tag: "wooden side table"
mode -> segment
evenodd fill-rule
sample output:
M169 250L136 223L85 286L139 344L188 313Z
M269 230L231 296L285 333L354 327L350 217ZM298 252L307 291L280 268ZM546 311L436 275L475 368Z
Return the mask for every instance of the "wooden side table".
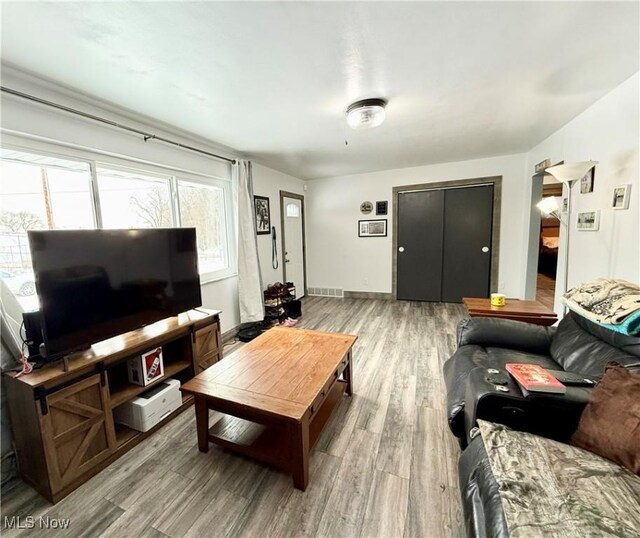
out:
M468 311L470 317L488 317L501 318L527 322L539 325L548 326L552 325L558 321L557 314L537 301L530 301L515 299L507 299L505 305L500 307L491 305L490 299L486 298L463 298L462 300Z

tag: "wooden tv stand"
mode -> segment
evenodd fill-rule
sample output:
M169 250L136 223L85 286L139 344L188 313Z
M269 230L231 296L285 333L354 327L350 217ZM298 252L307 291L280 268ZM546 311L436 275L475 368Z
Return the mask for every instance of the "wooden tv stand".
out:
M62 362L46 366L18 378L15 372L4 373L19 473L23 479L54 504L194 403L193 396L183 395L183 405L150 430L143 433L114 422L113 410L151 387L162 379L175 378L184 383L222 358L219 311L198 308L98 343L87 350L68 356L68 372L64 368ZM126 361L130 358L150 350L162 345L165 375L146 387L130 384L127 378Z

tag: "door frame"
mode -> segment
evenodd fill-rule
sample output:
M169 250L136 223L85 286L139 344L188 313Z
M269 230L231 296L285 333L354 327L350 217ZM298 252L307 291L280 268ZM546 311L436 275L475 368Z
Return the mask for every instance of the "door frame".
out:
M280 209L281 239L282 265L283 275L283 284L287 282L286 272L285 251L285 211L284 198L291 198L299 200L301 204L302 241L303 266L304 288L304 295L307 296L307 272L306 267L307 263L306 250L306 237L305 212L304 195L281 190L279 192Z
M530 209L527 244L527 259L525 267L525 299L530 300L535 300L537 293L537 271L539 255L539 239L541 219L541 213L536 204L542 199L544 192L544 178L549 175L545 170L534 174L531 178L531 190ZM563 201L567 195L564 184L560 182L562 186L562 192L560 196ZM560 256L563 248L562 239L558 248L558 264L559 266ZM564 164L564 160L562 160L551 166L556 166ZM562 223L560 223L560 228L562 231ZM556 285L558 279L556 275Z
M489 185L493 185L493 204L490 271L490 293L498 291L499 275L500 228L501 212L501 204L502 176L487 177L444 181L411 185L396 186L392 188L393 220L392 243L392 299L397 300L397 246L398 239L397 235L398 225L398 198L401 193L432 190L441 190Z

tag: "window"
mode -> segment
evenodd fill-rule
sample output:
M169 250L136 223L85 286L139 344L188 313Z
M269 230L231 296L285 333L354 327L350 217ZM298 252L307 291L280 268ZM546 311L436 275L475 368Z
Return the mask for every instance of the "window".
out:
M230 268L226 223L227 219L224 188L179 180L177 181L180 212L180 222L182 227L195 227L196 231L200 273L207 276L217 271L225 270Z
M300 209L298 205L294 203L288 203L286 206L286 217L293 218L299 218L300 216Z
M174 223L171 205L170 179L144 175L132 172L102 168L98 168L97 173L102 223L103 228L152 228L171 227Z
M95 222L90 185L90 169L87 163L4 149L1 153L0 214L0 275L7 288L26 312L38 308L27 235L27 230L95 228Z
M196 228L200 275L203 282L234 275L235 269L234 217L232 204L231 181L184 171L179 179L164 167L135 163L132 169L125 160L34 141L38 154L28 150L0 148L1 180L0 187L0 309L14 340L20 344L20 325L22 312L39 309L27 236L27 230L46 229L138 228L185 226ZM98 165L93 158L99 155L102 161Z
M181 226L196 227L200 274L203 281L229 276L235 271L231 182L214 178L182 173L180 178L152 165L130 168L121 159L97 164L84 156L77 160L57 156L31 153L16 149L1 148L2 181L0 188L0 277L24 310L37 309L37 304L27 234L30 229L145 228ZM92 161L95 167L95 186L92 180Z

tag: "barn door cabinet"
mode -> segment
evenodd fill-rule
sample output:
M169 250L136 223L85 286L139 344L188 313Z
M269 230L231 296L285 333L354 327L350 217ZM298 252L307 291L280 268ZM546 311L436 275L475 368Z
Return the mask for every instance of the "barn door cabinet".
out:
M194 353L197 358L196 363L196 375L220 360L221 356L222 345L220 328L220 324L212 324L205 327L198 329L194 332Z
M69 356L67 372L60 363L47 366L19 378L14 372L5 373L8 400L19 472L22 478L51 502L57 502L192 404L193 398L184 394L182 406L149 431L143 433L114 422L114 409L132 399L163 379L176 378L183 383L221 359L221 346L219 311L198 309L182 314L96 344L89 349ZM126 362L130 358L145 352L162 345L165 376L146 387L130 384L127 379Z

